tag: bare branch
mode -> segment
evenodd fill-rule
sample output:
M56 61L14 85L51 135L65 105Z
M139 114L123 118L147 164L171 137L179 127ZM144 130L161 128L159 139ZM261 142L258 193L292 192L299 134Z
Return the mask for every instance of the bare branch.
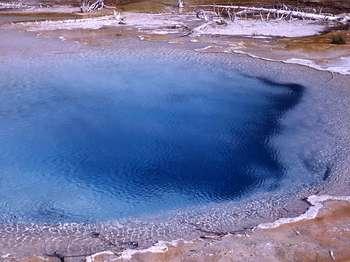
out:
M268 18L270 13L275 15L275 18L282 20L283 19L292 18L290 17L301 19L309 19L315 21L332 22L336 22L346 24L350 24L350 16L335 15L329 14L321 14L305 12L301 10L297 9L296 11L289 9L285 4L282 9L272 8L263 8L257 7L241 6L219 5L199 5L202 7L221 7L227 9L233 10L237 10L237 15L244 15L247 17L248 14L261 13L267 14Z

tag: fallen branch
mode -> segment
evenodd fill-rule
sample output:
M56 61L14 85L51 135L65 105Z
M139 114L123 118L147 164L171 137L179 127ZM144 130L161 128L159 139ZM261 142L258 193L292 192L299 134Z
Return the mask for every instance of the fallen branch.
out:
M245 14L255 12L259 14L263 13L268 15L273 14L279 19L291 17L302 19L308 19L317 21L330 22L336 22L344 24L350 24L350 16L342 16L338 15L338 16L330 14L311 13L300 11L289 10L285 5L283 9L267 8L253 7L245 6L241 6L219 5L200 5L200 7L206 7L221 8L225 10L237 10L236 16L237 15Z
M220 238L229 234L233 235L238 234L246 234L246 232L253 229L252 227L245 227L241 229L232 231L214 231L202 228L198 224L192 223L187 223L190 225L194 227L194 229L200 232L205 234L206 235L201 235L200 238L205 239L211 239L214 237Z

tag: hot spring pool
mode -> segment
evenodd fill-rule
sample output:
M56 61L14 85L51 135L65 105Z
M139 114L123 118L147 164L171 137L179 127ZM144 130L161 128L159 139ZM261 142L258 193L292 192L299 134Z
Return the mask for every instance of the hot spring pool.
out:
M109 54L98 53L82 56L78 54L56 55L26 59L20 57L0 64L0 211L2 220L50 223L100 221L141 216L237 199L258 190L274 190L289 168L280 158L279 149L269 141L284 132L279 121L284 114L298 104L304 89L296 84L280 84L262 79L245 76L217 62L205 65L196 63L190 59L178 58L172 59L149 55L114 56Z

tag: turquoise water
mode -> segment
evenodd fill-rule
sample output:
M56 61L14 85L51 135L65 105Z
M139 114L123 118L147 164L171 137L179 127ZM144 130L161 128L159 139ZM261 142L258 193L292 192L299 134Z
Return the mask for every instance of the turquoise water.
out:
M289 168L280 160L278 148L271 143L271 139L283 133L280 123L283 114L294 107L302 97L303 87L293 84L280 84L262 79L244 76L217 61L207 65L196 64L193 60L175 57L160 58L155 55L134 55L122 56L101 53L82 55L76 54L67 55L55 54L46 57L20 58L0 63L0 210L2 220L40 222L69 222L102 221L119 218L136 217L216 202L221 202L239 198L259 190L274 190Z

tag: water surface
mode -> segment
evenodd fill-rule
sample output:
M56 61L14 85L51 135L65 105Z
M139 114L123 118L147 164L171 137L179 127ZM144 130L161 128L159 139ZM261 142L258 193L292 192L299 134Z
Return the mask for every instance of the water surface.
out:
M273 138L283 133L280 123L281 118L299 102L303 87L292 84L280 84L261 79L244 76L217 62L205 65L183 58L160 58L152 54L140 56L136 55L121 56L100 54L55 54L45 57L19 58L0 63L0 211L4 220L35 222L71 222L100 221L154 214L170 210L232 200L251 194L259 190L274 190L289 168L280 160L278 147L270 142Z

